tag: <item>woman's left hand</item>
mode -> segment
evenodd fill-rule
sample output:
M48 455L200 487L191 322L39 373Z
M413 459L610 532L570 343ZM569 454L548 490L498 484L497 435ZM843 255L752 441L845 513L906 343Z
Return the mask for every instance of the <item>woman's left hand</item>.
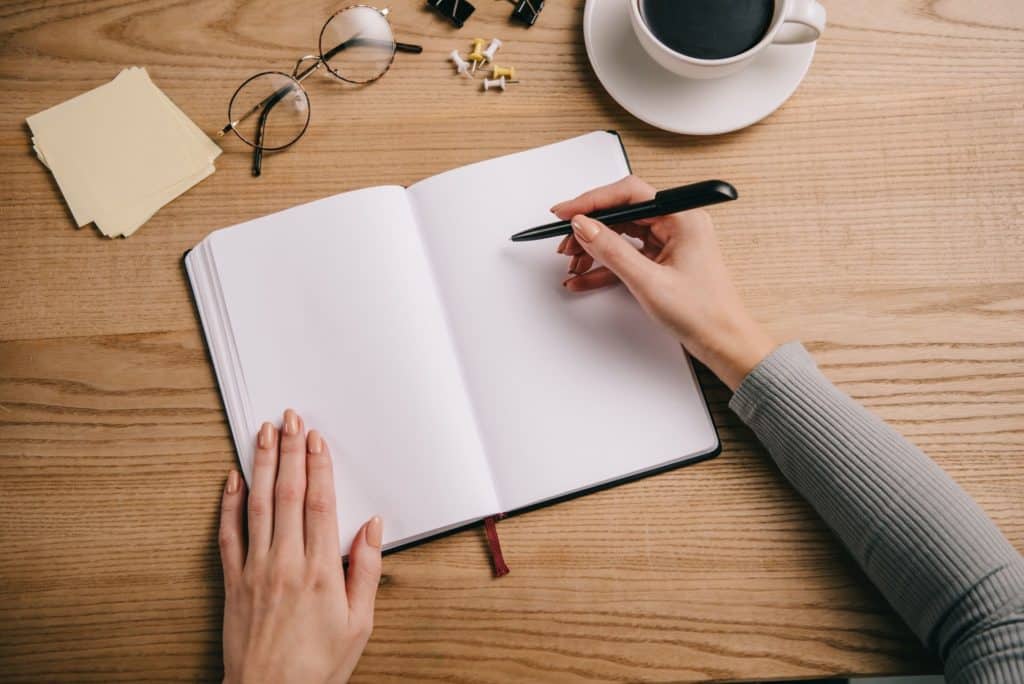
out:
M339 546L332 464L326 443L317 431L306 432L300 416L288 409L281 430L265 422L258 435L252 477L252 491L248 494L239 472L231 470L223 495L219 540L224 575L225 597L223 640L225 682L345 682L354 669L372 631L374 603L381 572L382 521L376 516L358 531L350 551L348 577L343 574ZM248 511L247 551L243 518Z

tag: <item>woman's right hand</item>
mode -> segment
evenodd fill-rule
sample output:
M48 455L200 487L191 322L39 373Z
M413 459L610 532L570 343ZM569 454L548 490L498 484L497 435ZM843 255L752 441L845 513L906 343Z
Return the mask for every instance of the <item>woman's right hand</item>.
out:
M654 188L635 176L629 176L615 183L595 189L551 208L560 219L572 219L574 232L559 245L558 251L571 257L569 266L570 276L564 283L570 292L584 292L623 282L650 316L671 330L687 350L708 367L733 390L760 361L774 349L775 343L749 315L737 293L722 259L710 216L702 209L610 227L583 215L602 209L650 200L655 194ZM643 244L639 250L621 234L638 239Z

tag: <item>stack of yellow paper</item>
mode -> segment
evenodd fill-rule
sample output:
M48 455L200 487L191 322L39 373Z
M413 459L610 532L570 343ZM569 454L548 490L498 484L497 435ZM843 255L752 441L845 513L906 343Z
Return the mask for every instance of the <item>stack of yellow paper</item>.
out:
M112 81L28 118L36 154L53 174L78 227L92 222L108 237L129 236L163 206L214 172L213 160L222 152L150 79L144 68L133 67L124 70Z

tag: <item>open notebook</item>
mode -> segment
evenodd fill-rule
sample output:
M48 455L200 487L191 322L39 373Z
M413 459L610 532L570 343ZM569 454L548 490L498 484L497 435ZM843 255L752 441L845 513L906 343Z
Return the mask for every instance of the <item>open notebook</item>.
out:
M186 264L244 475L250 479L256 432L263 420L278 421L284 408L292 407L326 436L334 458L341 544L344 554L359 526L374 513L385 518L385 548L393 548L501 513L514 511L714 454L719 450L718 437L690 362L672 337L651 322L622 287L580 296L564 291L565 258L555 253L556 241L510 243L511 233L552 220L550 205L629 174L627 158L615 133L595 132L566 141L452 170L411 185L374 187L332 196L212 233L186 255Z

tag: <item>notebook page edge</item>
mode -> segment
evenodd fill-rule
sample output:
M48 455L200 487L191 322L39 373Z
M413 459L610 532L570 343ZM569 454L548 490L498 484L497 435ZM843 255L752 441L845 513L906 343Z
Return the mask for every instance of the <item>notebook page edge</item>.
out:
M239 415L239 405L242 400L236 384L230 377L225 366L230 363L220 337L224 332L224 324L219 315L214 313L220 309L207 300L215 289L210 284L213 278L209 266L207 242L205 238L186 254L184 261L185 267L190 283L190 289L199 320L202 337L213 368L219 396L223 406L242 473L247 482L251 481L251 461L245 462L237 448L245 421L244 417Z

